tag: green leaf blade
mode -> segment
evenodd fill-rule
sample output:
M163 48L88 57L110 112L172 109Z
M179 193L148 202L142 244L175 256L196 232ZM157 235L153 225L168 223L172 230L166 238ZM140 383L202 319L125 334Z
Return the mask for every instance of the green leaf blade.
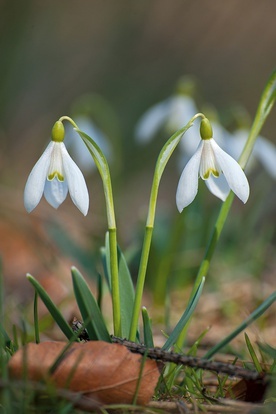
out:
M74 266L71 270L74 290L75 295L82 317L91 340L102 340L107 342L111 342L111 338L107 329L101 312L99 308L96 300L90 290L86 282L83 277L77 269Z
M33 286L50 313L55 321L58 325L66 337L70 340L74 335L74 333L70 326L64 318L59 310L53 302L42 286L40 284L32 275L28 274L27 273L27 278L29 281Z
M202 293L203 288L205 280L204 276L195 293L189 302L187 307L185 311L169 337L165 343L162 348L164 350L168 350L176 343L179 336L183 330L186 324L189 320L194 311Z

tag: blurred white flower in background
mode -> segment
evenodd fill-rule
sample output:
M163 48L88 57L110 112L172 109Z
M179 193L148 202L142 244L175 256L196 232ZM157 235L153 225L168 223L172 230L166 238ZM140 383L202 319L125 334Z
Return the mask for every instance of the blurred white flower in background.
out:
M189 76L185 76L180 79L177 85L176 92L174 95L156 104L150 108L142 115L135 128L135 139L140 143L146 143L151 140L162 130L170 135L187 124L190 120L198 111L193 96L195 92L196 84L195 79ZM199 141L198 133L192 127L184 134L187 138L189 135L189 141L186 145L188 146L193 139L197 139L197 144Z

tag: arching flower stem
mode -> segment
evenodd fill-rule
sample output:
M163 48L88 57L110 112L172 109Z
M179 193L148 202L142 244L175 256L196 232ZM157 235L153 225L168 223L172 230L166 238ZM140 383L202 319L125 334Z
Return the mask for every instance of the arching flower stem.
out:
M276 98L276 69L269 78L261 97L257 110L248 138L238 162L243 169L244 169L248 161L254 146L256 139L257 139L263 125L273 106ZM231 191L225 201L222 205L212 233L202 261L194 283L190 298L192 298L203 278L207 275L210 265L210 263L214 253L229 212L231 208L234 198L234 193ZM177 341L177 346L181 349L183 346L186 336L189 324L188 322Z
M113 323L114 335L120 337L121 335L121 316L120 301L119 280L118 267L117 244L117 231L114 206L112 187L109 168L105 157L98 146L88 135L81 131L73 120L67 116L63 116L58 120L62 121L66 120L70 122L85 143L95 162L101 176L103 184L106 204L107 218L109 237L110 259L111 285L112 304L113 312Z
M129 338L132 342L136 340L136 336L141 305L144 285L150 249L154 225L157 199L160 181L165 168L172 154L179 143L184 133L192 126L194 121L199 117L204 119L205 117L202 113L198 113L182 128L172 135L163 147L158 157L155 169L151 191L149 206L145 230L141 256L136 287L135 297L132 317L131 328Z

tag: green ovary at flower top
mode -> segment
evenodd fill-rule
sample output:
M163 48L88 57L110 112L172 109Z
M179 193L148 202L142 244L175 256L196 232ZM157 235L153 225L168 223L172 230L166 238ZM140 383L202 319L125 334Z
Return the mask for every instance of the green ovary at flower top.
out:
M57 120L52 130L52 139L39 159L33 168L28 178L24 192L24 204L27 211L31 212L39 203L43 194L48 202L52 207L57 208L66 199L69 190L72 201L83 214L86 215L89 207L89 197L87 187L82 173L70 156L63 142L65 133L63 123Z
M200 125L201 140L195 153L185 167L182 173L177 187L176 200L177 207L180 212L194 200L198 191L198 177L200 176L205 182L209 190L217 197L225 201L231 189L244 203L248 200L249 194L249 185L246 177L241 167L233 158L220 148L213 138L212 128L208 118L203 118Z

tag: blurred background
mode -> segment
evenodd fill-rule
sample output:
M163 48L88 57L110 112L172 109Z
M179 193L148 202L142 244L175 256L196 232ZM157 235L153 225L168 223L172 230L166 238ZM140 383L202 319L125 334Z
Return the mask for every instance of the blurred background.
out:
M83 96L92 95L93 109L89 115L108 140L120 242L122 249L129 249L135 279L140 243L155 162L161 147L169 136L165 130L146 145L141 145L134 137L135 126L147 109L174 94L180 78L189 75L195 83L194 99L199 110L212 106L223 126L230 131L237 126L233 108L241 108L248 120L253 120L262 90L275 65L276 5L275 0L233 0L228 2L195 0L86 1L66 0L44 2L31 0L1 0L0 5L0 177L0 242L5 288L12 308L30 301L34 294L23 276L29 272L45 283L57 303L70 293L70 266L75 263L92 276L97 266L97 248L103 244L106 227L105 208L101 181L95 170L86 173L90 196L90 210L87 218L83 218L69 199L55 212L44 199L30 216L24 210L22 194L28 174L48 143L53 124L62 114L74 117ZM259 164L250 177L251 197L246 207L236 200L213 265L207 290L218 289L217 284L226 281L225 295L229 297L229 284L246 282L241 300L250 292L248 309L271 293L276 266L273 253L275 237L275 181ZM191 283L199 264L221 203L204 188L194 204L180 219L175 206L175 192L180 173L176 157L172 157L161 183L156 230L150 265L149 288L158 303L164 304L164 293L169 285ZM165 251L169 251L169 279L164 282L163 292L155 292L160 261ZM275 108L262 131L263 136L276 144ZM214 304L221 310L221 302L212 299L209 303ZM225 317L234 309L226 307ZM173 229L183 229L178 236Z

